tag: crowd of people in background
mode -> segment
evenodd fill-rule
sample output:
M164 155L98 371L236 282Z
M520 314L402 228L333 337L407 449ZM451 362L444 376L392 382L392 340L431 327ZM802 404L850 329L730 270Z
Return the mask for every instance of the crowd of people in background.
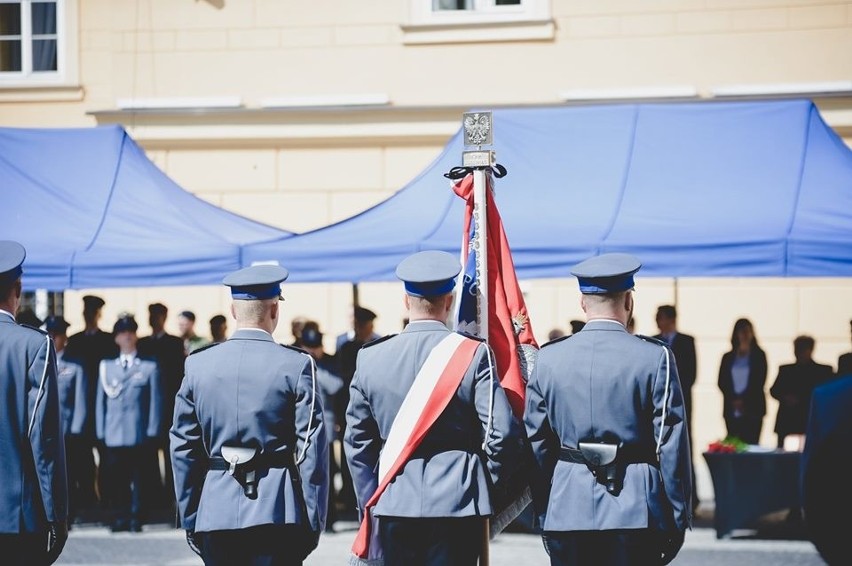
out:
M82 298L84 329L68 335L69 324L62 315L52 315L41 321L30 308L19 312L20 323L45 330L53 339L57 355L59 390L69 478L69 523L104 522L115 532L139 532L146 521L173 522L176 518L173 476L168 450L175 398L183 378L186 358L195 351L228 340L228 318L220 313L209 318L209 338L196 331L196 315L188 309L177 314L178 336L165 331L170 309L160 302L148 305L149 332L142 336L137 319L130 313L121 313L111 328L102 328L103 298L89 294ZM356 520L357 512L352 482L342 449L348 388L355 370L355 359L361 346L380 337L374 330L375 312L357 305L352 312L351 328L335 337L335 353L326 352L319 323L300 316L291 319L292 345L307 351L316 361L317 383L323 402L326 430L333 431L328 437L328 449L333 481L329 498L327 530L331 531L337 518Z
M59 314L42 321L28 308L18 313L22 323L46 329L56 345L63 427L66 442L71 522L98 519L108 523L113 531L140 531L142 523L155 518L174 517L175 507L173 478L168 451L168 433L187 355L202 348L228 340L228 318L220 313L209 319L209 338L196 332L196 315L188 309L177 314L178 336L165 331L169 310L162 302L148 305L149 334L139 337L139 324L132 315L123 312L108 331L101 328L104 300L91 294L83 297L83 330L68 335L69 323ZM767 391L768 367L766 354L759 344L751 320L742 317L734 322L729 349L721 358L717 383L723 399L722 412L726 434L749 444L759 444L767 408L767 393L779 402L774 427L778 448L801 449L803 445L789 442L790 438L800 440L806 428L813 389L837 376L852 374L852 352L841 355L836 368L814 361L815 339L802 334L793 340L794 363L780 365L776 378ZM291 321L292 345L306 350L316 362L317 382L324 408L331 476L327 531L340 519L352 520L358 516L352 482L342 448L349 391L358 351L365 344L381 337L374 330L375 312L358 305L353 310L350 329L335 336L335 351L327 352L319 323L299 315ZM677 311L673 305L659 305L655 319L659 332L653 338L665 342L673 352L683 390L690 439L692 435L692 389L696 379L697 357L695 339L677 329ZM571 336L583 330L584 321L570 320ZM547 336L550 341L563 338L566 332L554 327ZM692 501L694 509L701 503L693 488ZM628 328L635 328L635 319L631 318Z

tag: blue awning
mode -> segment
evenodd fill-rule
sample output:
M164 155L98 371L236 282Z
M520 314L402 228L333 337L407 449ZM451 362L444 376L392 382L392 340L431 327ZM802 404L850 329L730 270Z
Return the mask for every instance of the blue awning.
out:
M567 277L569 266L588 257L611 250L636 254L643 262L643 276L852 276L852 152L823 120L811 101L797 100L760 102L719 102L499 109L492 113L497 160L508 169L508 176L496 181L495 200L502 216L520 279ZM290 282L355 282L394 280L394 268L406 255L427 248L459 253L462 240L463 205L442 174L461 163L462 135L460 130L427 169L387 200L344 221L294 237L248 246L244 258L247 262L277 260L291 271Z
M178 186L148 159L141 148L118 125L81 129L32 129L0 128L0 195L2 199L0 238L17 240L27 248L23 280L25 288L58 290L112 287L140 287L170 285L219 285L224 275L245 265L241 254L247 244L286 239L292 234L248 219L205 202Z

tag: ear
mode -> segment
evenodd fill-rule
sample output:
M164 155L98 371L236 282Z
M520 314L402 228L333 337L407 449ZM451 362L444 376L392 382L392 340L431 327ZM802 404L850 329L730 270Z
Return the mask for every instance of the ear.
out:
M580 297L580 306L584 313L587 313L587 306L586 302L585 295L581 294Z
M230 306L230 311L231 317L235 320L236 320L236 316L235 307L234 303L232 302Z
M278 301L276 299L276 302L272 304L272 307L270 311L270 315L273 320L278 318L280 305Z
M449 311L452 310L454 298L454 295L451 293L445 297L445 310Z
M404 294L403 297L404 306L406 310L410 310L410 298L408 294Z

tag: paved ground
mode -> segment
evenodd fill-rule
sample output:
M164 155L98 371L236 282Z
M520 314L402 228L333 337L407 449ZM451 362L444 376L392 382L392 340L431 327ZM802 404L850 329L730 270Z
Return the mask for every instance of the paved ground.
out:
M676 566L719 566L723 564L735 564L741 566L825 566L811 543L805 540L800 529L790 527L777 517L759 525L756 530L737 532L729 539L717 540L712 525L712 516L699 516L694 530L687 533L684 548L672 564ZM185 542L183 531L172 529L163 524L145 525L143 532L138 534L123 533L113 534L103 527L93 525L77 526L71 532L65 550L56 564L86 566L201 566L202 562L190 551ZM491 542L489 566L546 566L548 562L538 535L504 532ZM356 524L352 522L336 524L338 532L323 535L318 548L305 562L305 566L345 566L349 548L355 535Z

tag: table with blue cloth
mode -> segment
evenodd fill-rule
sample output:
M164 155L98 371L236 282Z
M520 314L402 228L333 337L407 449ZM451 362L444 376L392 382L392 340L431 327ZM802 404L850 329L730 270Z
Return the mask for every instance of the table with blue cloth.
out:
M729 537L734 530L752 528L759 518L767 514L801 506L799 481L801 453L775 450L763 452L745 452L735 453L703 452L712 477L715 497L714 528L718 539Z

